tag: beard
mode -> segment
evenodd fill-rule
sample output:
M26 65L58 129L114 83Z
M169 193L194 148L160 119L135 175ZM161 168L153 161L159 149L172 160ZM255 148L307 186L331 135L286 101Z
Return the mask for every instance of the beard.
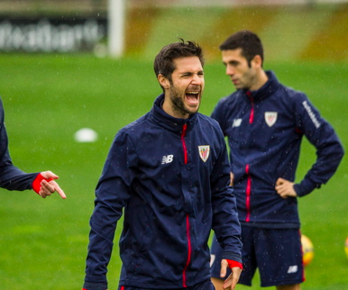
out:
M187 106L186 106L184 101L185 99L185 93L182 93L182 95L179 94L176 89L172 86L170 89L169 94L170 92L170 98L172 105L172 110L180 116L183 116L183 119L187 114L191 115L197 112L199 107L194 109Z
M196 113L196 111L191 110L185 106L184 99L185 99L185 95L180 96L177 91L173 88L170 88L170 92L169 90L170 95L170 99L172 103L172 107L173 111L177 113L180 116L185 116L188 114L190 115Z

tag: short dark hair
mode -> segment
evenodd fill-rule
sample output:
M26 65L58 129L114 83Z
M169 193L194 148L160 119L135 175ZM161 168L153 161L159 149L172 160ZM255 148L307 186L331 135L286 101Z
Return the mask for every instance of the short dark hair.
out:
M249 64L256 55L260 55L263 65L264 59L264 53L262 43L259 37L254 33L250 31L246 30L242 30L235 33L230 36L221 44L219 48L221 51L226 50L234 50L240 48L242 49L242 54L247 60Z
M192 41L184 41L181 37L179 42L171 43L171 44L164 46L155 58L154 63L154 70L157 77L160 73L165 77L171 81L171 75L175 69L173 60L178 58L185 57L198 56L203 68L204 64L204 58L202 48L196 43Z

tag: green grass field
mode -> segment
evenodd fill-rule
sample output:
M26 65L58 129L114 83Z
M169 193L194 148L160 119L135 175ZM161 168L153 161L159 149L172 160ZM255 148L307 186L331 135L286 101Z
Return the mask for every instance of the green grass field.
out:
M67 200L61 200L57 194L44 200L31 191L19 192L0 191L0 289L8 290L25 289L81 289L83 281L89 229L89 217L93 208L94 190L113 137L120 128L144 114L151 108L154 99L161 92L153 72L152 63L128 58L120 60L98 59L91 55L41 55L1 54L0 59L0 94L5 107L6 123L10 141L10 151L14 164L28 172L51 170L60 176L60 184L67 194ZM302 288L306 290L337 290L348 289L348 261L343 249L348 230L346 186L348 180L346 156L337 173L327 185L300 200L302 230L313 242L315 249L315 258L305 271L307 279ZM347 86L348 68L346 64L291 63L267 63L266 68L273 69L284 84L306 92L325 118L335 127L344 145L348 143L347 109L348 105ZM220 62L206 64L205 68L206 88L201 109L201 113L210 114L219 98L230 93L233 88ZM117 288L120 265L117 243L122 226L120 222L116 235L113 257L109 266L109 290ZM98 142L85 144L74 142L73 133L83 127L89 127L99 132ZM304 142L298 174L299 180L315 160L315 152L308 143ZM238 289L259 289L257 277L252 288L238 287Z

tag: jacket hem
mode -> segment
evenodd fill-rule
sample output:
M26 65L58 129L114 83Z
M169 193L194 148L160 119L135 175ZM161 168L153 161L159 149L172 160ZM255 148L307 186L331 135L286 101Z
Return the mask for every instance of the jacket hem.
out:
M271 229L300 229L300 223L268 223L256 222L248 222L240 221L241 226L258 228Z

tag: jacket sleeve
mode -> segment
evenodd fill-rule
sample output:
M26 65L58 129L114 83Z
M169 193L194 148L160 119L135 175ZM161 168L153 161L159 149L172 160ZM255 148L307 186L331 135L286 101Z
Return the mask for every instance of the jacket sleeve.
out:
M0 187L10 190L16 190L21 191L29 189L32 189L32 184L38 173L31 173L29 174L22 171L13 165L8 149L8 138L4 122L4 114L3 105L0 99Z
M213 218L212 227L215 233L217 239L224 250L222 258L237 261L242 263L241 252L242 245L241 240L241 229L237 214L236 200L233 194L233 188L229 184L229 164L227 154L226 144L221 131L220 130L219 141L220 151L214 163L214 168L211 177L212 200L213 214Z
M316 152L317 158L311 169L307 173L304 178L299 184L295 184L294 188L298 196L303 196L308 194L316 188L320 188L321 184L325 184L330 179L337 169L344 154L344 149L339 139L332 126L324 119L320 115L319 111L313 106L305 95L301 94L299 98L296 102L296 122L298 128L316 148Z
M122 214L122 210L126 205L131 196L130 187L133 179L132 166L136 161L136 153L132 142L127 134L123 133L117 134L109 152L102 174L97 186L96 191L95 208L90 220L90 228L88 253L86 263L86 272L84 288L96 288L107 289L107 283L106 274L108 264L111 256L116 225Z
M227 131L226 133L227 127L226 120L228 119L226 115L226 110L225 108L229 106L225 104L228 102L228 97L223 97L225 98L220 99L211 115L211 118L215 119L219 124L223 134L226 138L227 134ZM232 172L233 156L234 155L230 154L229 155L230 172Z
M221 98L215 107L211 115L211 118L215 119L219 124L221 129L222 129L223 133L225 133L225 123L226 119L224 115L224 105L226 101L226 98Z

